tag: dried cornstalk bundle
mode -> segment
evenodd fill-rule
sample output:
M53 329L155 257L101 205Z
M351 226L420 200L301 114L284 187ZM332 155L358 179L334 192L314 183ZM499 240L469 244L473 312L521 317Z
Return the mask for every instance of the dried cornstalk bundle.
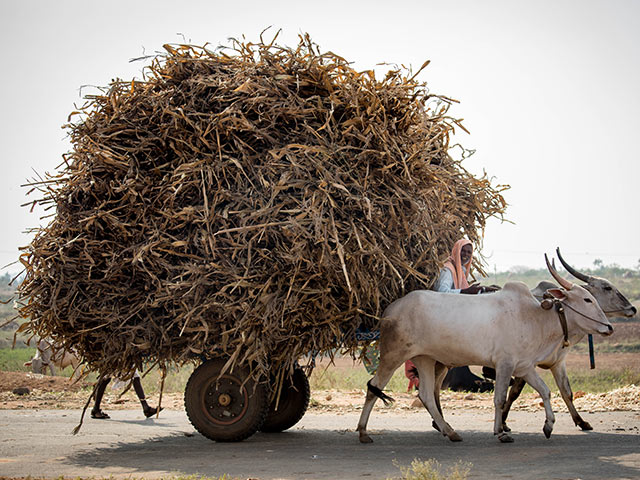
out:
M232 41L230 48L213 51L192 45L164 46L168 54L155 58L142 81L115 81L99 95L90 96L69 129L73 147L58 173L32 185L43 194L40 204L56 208L49 225L39 229L21 257L27 275L19 290L22 316L29 319L26 329L77 350L93 370L123 376L147 363L182 363L201 357L223 356L253 366L256 374L290 370L294 362L307 354L331 352L339 346L352 353L358 348L353 332L362 322L373 325L387 304L412 289L429 287L454 241L464 235L479 245L486 218L504 213L503 188L470 174L448 155L449 136L457 122L446 115L450 99L433 95L408 72L394 70L378 81L372 72L357 72L339 55L323 53L304 35L296 48Z

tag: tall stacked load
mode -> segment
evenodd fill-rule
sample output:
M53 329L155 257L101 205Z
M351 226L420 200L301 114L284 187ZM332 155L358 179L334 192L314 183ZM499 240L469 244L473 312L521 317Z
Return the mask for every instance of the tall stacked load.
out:
M448 155L449 137L457 121L447 116L448 98L430 94L425 85L399 70L378 81L372 72L356 72L342 57L322 52L304 35L296 49L271 44L233 42L230 49L213 51L189 45L171 46L148 67L144 81L115 81L99 95L89 97L78 121L68 126L73 146L60 172L35 185L44 194L40 204L56 207L49 225L39 229L21 257L27 275L19 290L22 316L29 319L28 330L76 349L93 370L123 376L149 362L181 364L197 357L225 356L235 362L252 365L257 374L288 369L304 354L328 352L340 346L353 353L357 346L353 333L363 323L373 325L387 304L412 289L429 288L453 243L464 235L478 245L487 217L502 214L506 206L498 188L486 178L475 178Z

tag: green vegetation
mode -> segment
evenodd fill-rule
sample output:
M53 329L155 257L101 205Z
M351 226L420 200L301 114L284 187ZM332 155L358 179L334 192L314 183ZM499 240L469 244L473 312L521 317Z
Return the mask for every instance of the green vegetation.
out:
M599 343L596 351L596 355L599 353L640 353L640 339L636 339L636 341L616 342ZM588 354L588 344L585 342L572 346L572 351L579 353L583 353Z
M596 369L590 371L587 366L585 369L574 369L568 370L572 392L583 391L589 393L598 393L607 392L628 385L640 385L640 371L625 367L619 370L603 369L597 367L597 355L596 357ZM538 370L538 372L552 392L559 393L552 375L549 371ZM533 393L535 392L528 384L523 391L526 393ZM584 362L588 362L587 358Z
M4 348L0 348L0 370L5 371L30 371L29 367L25 367L23 364L32 358L35 353L36 348L22 348L18 349Z
M414 459L409 467L400 466L395 460L394 465L400 470L402 475L399 480L467 480L472 464L460 461L445 471L441 464L436 459L431 459L424 461L418 459Z

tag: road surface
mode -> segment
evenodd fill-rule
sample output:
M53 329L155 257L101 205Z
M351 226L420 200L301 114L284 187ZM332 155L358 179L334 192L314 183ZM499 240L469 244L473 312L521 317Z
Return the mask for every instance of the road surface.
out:
M215 443L198 434L181 411L163 411L159 419L144 419L140 409L111 411L112 420L95 420L87 418L78 436L69 434L80 418L78 410L0 410L0 476L69 477L160 478L175 475L201 475L216 477L227 474L233 478L252 479L375 479L401 476L394 463L407 467L413 459L436 459L447 468L460 460L472 464L469 478L526 479L640 479L640 412L585 413L583 417L595 427L593 432L583 432L574 426L568 414L557 414L556 428L549 440L542 433L543 413L511 412L510 423L514 433L515 444L500 444L492 433L492 412L485 410L463 410L448 413L447 420L464 438L464 442L452 443L432 429L425 411L385 412L375 409L368 425L374 444L361 445L354 430L358 417L358 413L307 413L298 425L286 432L278 434L259 433L240 443Z

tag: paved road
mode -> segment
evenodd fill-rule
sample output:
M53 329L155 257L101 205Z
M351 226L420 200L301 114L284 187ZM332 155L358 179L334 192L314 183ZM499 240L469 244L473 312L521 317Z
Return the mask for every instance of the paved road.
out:
M105 421L87 419L79 434L73 437L70 432L79 419L79 411L49 410L0 410L0 476L76 477L80 476L158 478L173 475L203 475L216 477L226 473L237 478L282 479L379 479L400 475L393 461L407 467L413 459L435 458L446 467L461 460L472 463L470 478L526 479L640 479L640 412L619 412L584 414L596 429L592 432L582 432L573 426L568 414L558 414L554 433L548 441L542 433L543 413L512 412L511 425L514 431L515 444L500 444L492 435L492 413L488 411L457 411L448 413L448 420L465 439L460 443L451 443L432 429L426 412L384 413L374 410L369 426L375 443L368 445L360 444L354 431L358 414L308 413L295 428L280 434L256 434L244 442L228 444L211 442L195 432L182 411L164 411L159 419L145 419L137 409L129 411L112 411L112 419Z

